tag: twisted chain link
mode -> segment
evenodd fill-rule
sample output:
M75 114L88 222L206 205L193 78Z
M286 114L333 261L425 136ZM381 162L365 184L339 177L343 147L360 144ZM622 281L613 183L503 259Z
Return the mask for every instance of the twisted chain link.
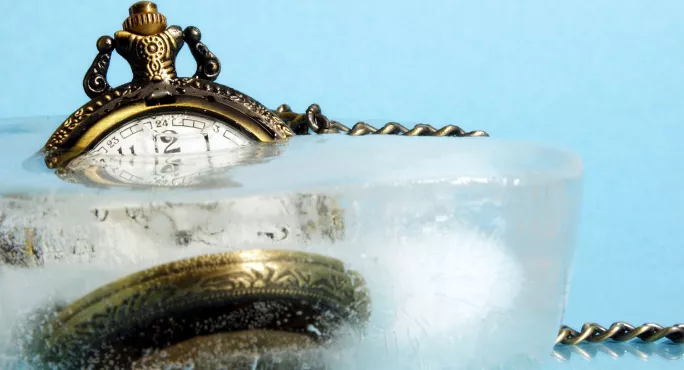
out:
M298 135L306 135L312 132L317 134L342 133L352 136L359 136L371 134L378 134L412 136L442 136L465 137L480 137L489 136L486 132L478 130L467 132L458 126L448 125L438 129L426 124L417 124L411 130L398 123L394 122L390 122L378 129L364 122L357 122L354 126L350 128L337 121L331 120L322 114L321 109L316 103L309 106L305 113L302 114L294 113L288 105L284 104L275 109L275 113Z
M624 322L615 322L607 329L595 323L590 323L584 324L581 331L577 331L567 326L562 326L556 339L556 344L571 345L576 345L582 342L596 343L611 340L619 342L626 342L637 338L645 342L655 342L660 340L666 338L675 343L684 344L684 324L679 324L668 327L663 327L657 324L649 323L636 327Z

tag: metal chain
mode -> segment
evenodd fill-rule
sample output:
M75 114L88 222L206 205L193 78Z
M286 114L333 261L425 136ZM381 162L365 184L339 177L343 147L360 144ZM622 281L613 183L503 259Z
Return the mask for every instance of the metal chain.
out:
M288 105L284 104L275 109L275 113L298 135L337 133L341 133L353 136L359 136L371 134L390 134L408 136L448 136L465 137L490 136L485 132L480 130L467 132L457 126L450 125L437 129L427 124L418 124L411 129L407 128L396 122L390 122L379 129L361 121L350 128L323 115L320 107L316 104L310 105L304 114L294 113ZM615 322L607 329L595 323L586 323L579 332L565 325L560 328L555 345L576 346L583 342L598 343L610 340L617 342L627 342L637 338L644 342L655 342L665 338L675 343L684 344L684 324L679 324L669 327L663 327L657 324L649 323L636 327L624 322Z
M370 134L379 134L411 136L442 136L465 137L484 137L489 136L486 132L478 130L467 132L457 126L452 125L448 125L438 129L426 124L417 124L411 130L398 123L394 122L389 122L379 129L372 126L364 122L358 122L351 128L348 127L334 120L330 120L322 114L321 109L317 104L310 105L304 114L294 113L288 105L284 104L276 109L275 113L298 135L307 135L312 132L318 134L343 133L352 136L360 136Z
M668 327L663 327L657 324L649 323L636 327L624 322L615 322L607 329L595 323L590 323L584 324L581 331L577 331L567 326L562 326L559 332L556 340L556 344L571 345L576 345L582 342L596 343L611 340L619 342L625 342L630 341L636 338L648 343L657 341L666 338L675 343L684 344L684 324L679 324Z

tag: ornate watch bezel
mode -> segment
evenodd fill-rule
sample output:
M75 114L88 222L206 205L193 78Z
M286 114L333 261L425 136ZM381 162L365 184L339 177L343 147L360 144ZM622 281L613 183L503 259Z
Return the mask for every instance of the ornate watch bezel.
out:
M251 138L260 142L269 142L281 140L292 136L291 131L278 117L253 99L229 87L213 82L194 79L182 79L172 84L162 83L151 85L134 92L128 84L92 100L69 117L51 137L45 147L46 163L49 168L58 168L66 166L70 161L92 148L104 137L112 131L132 120L144 116L162 113L194 112L208 116L227 124L231 124ZM154 98L157 93L160 97Z

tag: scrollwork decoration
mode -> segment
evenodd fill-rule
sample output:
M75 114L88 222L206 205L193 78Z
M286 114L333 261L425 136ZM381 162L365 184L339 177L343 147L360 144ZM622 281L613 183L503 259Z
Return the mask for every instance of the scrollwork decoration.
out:
M107 80L107 74L111 58L111 55L115 48L115 40L111 37L107 36L103 36L98 39L97 44L98 54L95 58L91 66L85 76L83 82L83 86L86 94L92 99L105 92L111 90L111 86Z
M184 31L184 39L188 46L197 64L197 70L193 77L194 78L206 80L215 81L220 73L221 67L220 62L217 56L211 52L205 44L201 42L201 33L199 29L190 25Z

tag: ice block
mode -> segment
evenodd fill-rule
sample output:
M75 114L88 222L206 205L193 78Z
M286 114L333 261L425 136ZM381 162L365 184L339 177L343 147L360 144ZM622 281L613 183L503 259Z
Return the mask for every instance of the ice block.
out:
M253 250L301 252L335 260L363 278L370 300L369 315L362 327L316 348L316 366L338 369L534 369L549 358L564 310L581 201L582 161L571 152L534 143L490 138L472 138L328 135L295 137L287 143L237 149L204 157L195 156L182 159L189 178L178 184L150 182L148 186L116 186L98 182L98 161L81 163L79 171L66 176L44 168L35 154L56 121L46 118L0 122L0 320L0 363L5 368L41 365L32 351L43 337L37 330L59 310L95 290L143 270L189 258ZM241 354L253 368L279 368L253 350ZM143 172L159 158L140 158L128 166ZM226 360L214 352L216 364ZM184 357L183 364L201 360ZM154 361L164 361L157 351ZM306 369L306 359L296 364Z

